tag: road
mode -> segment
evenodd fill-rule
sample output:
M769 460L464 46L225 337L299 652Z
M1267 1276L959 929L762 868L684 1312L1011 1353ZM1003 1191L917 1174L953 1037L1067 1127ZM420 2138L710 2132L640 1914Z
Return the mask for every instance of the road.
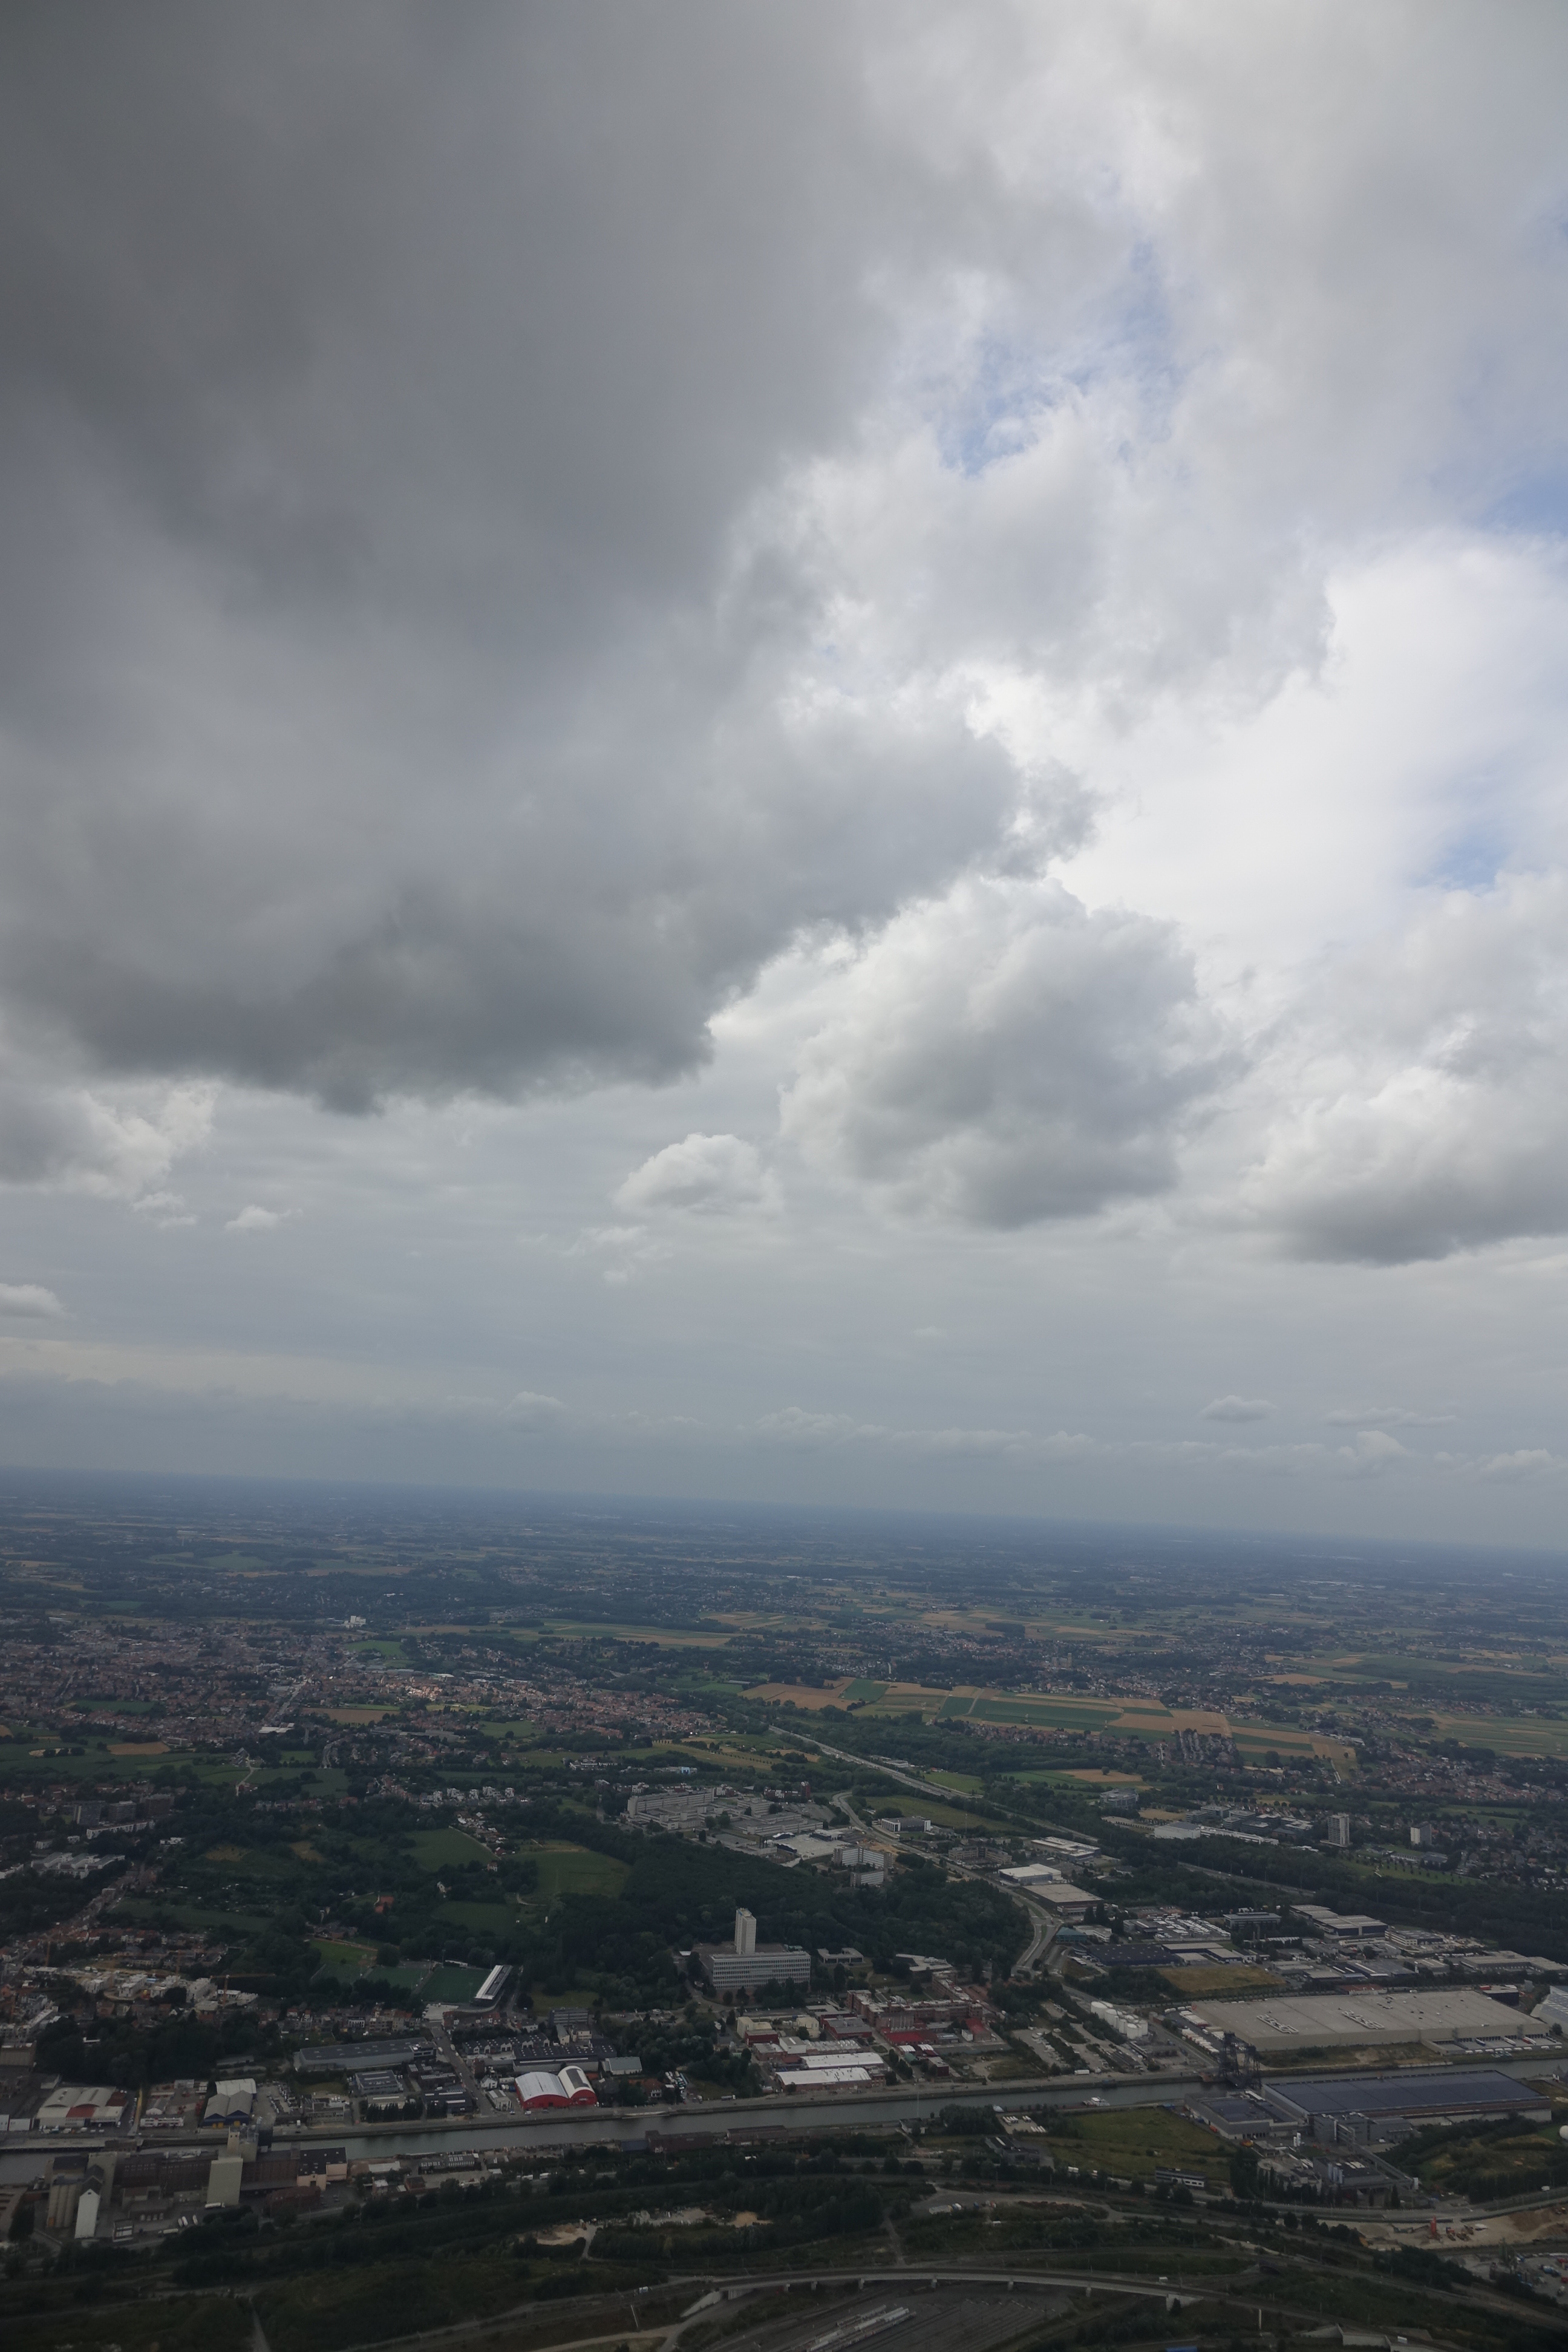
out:
M1060 1923L1055 1918L1037 1911L1025 1900L1023 1906L1034 1921L1034 1932L1029 1944L1014 1966L1013 1976L1018 1978L1032 1975L1057 1933Z
M1010 1971L1016 1977L1033 1974L1060 1926L1060 1920L1032 1905L1016 1886L1002 1887L1031 1923L1031 1940ZM849 1763L872 1764L904 1785L951 1804L956 1801L959 1793L899 1770L878 1759L858 1758L815 1738L812 1744L823 1754ZM1002 1885L991 1872L955 1863L944 1855L944 1867L957 1875L992 1885ZM864 1835L874 1834L842 1794L837 1801L853 1827ZM895 1847L902 1843L897 1833L889 1833ZM782 1735L783 1727L775 1725L772 1728Z
M687 2323L727 2303L805 2293L820 2288L855 2288L909 2295L947 2287L999 2289L1011 2293L1120 2297L1149 2303L1172 2315L1194 2303L1216 2305L1236 2315L1248 2335L1261 2332L1265 2315L1300 2322L1300 2311L1275 2305L1266 2292L1237 2279L1139 2278L1107 2271L1049 2271L948 2267L932 2269L922 2265L912 2269L862 2269L761 2276L750 2281L733 2280L713 2288L700 2276L670 2284L710 2288L667 2329L629 2332L591 2339L574 2339L574 2346L612 2341L646 2347L659 2340L671 2352ZM511 2310L421 2335L380 2342L374 2352L407 2352L407 2347L457 2344L501 2333L508 2322L538 2317L538 2303L526 2303ZM1020 2308L1019 2333L1032 2325ZM347 2352L370 2352L370 2347L350 2347Z
M635 2347L674 2346L688 2323L725 2304L827 2287L918 2294L943 2287L979 2287L1059 2294L1107 2294L1152 2302L1170 2313L1199 2301L1245 2315L1249 2330L1256 2331L1270 2304L1251 2294L1226 2294L1220 2285L1178 2279L1139 2280L1107 2272L1035 2272L955 2268L932 2270L920 2269L833 2271L731 2281L703 2294L668 2328L572 2339L572 2352L611 2341ZM526 2303L507 2312L375 2346L374 2352L405 2352L405 2347L452 2344L500 2332L509 2321L538 2317L538 2303ZM675 2285L705 2286L708 2280L696 2276ZM1031 2324L1020 2312L1020 2332ZM350 2347L347 2352L370 2352L370 2347Z
M464 2090L474 2099L476 2111L484 2112L486 2103L476 2076L467 2060L458 2051L446 2028L443 2015L432 2010L426 2010L425 2023L438 2058L451 2068Z

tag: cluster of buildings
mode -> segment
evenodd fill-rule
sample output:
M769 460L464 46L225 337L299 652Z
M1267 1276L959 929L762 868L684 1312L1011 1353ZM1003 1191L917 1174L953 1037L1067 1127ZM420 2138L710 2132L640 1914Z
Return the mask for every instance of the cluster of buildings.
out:
M542 1660L522 1675L503 1653L467 1645L455 1654L452 1670L427 1673L362 1644L363 1619L309 1632L219 1618L205 1626L151 1621L132 1626L61 1612L51 1615L43 1639L28 1621L9 1622L5 1634L5 1737L24 1739L44 1755L93 1732L143 1754L216 1745L238 1751L244 1774L262 1739L293 1733L308 1745L345 1738L343 1725L392 1760L438 1761L448 1748L465 1744L468 1727L445 1724L439 1710L503 1706L546 1735L679 1739L710 1728L706 1715L662 1691L614 1686ZM376 1727L373 1718L383 1711L394 1719Z
M707 1836L732 1850L760 1854L788 1868L803 1863L846 1868L861 1880L881 1881L889 1859L888 1847L863 1842L859 1833L830 1822L826 1809L811 1798L809 1783L742 1790L726 1784L700 1783L683 1767L667 1786L635 1785L627 1796L623 1818L626 1826L641 1831L658 1829L687 1836ZM900 1824L877 1824L896 1835Z
M745 2015L737 2019L735 2031L770 2089L786 2093L861 2090L884 2084L900 2060L920 2064L925 2073L942 2077L951 2072L952 2058L1005 2047L993 2031L996 2013L974 1990L951 1986L952 1998L885 1998L868 1992L852 1993L843 2008L814 2003L793 2016Z
M468 1708L503 1706L540 1732L574 1740L595 1734L616 1743L631 1737L677 1740L710 1728L706 1715L662 1689L643 1687L639 1678L586 1676L546 1654L531 1657L526 1673L520 1672L516 1659L502 1650L475 1643L447 1649L443 1667L435 1670L383 1660L372 1652L356 1659L363 1690L359 1703L405 1704L412 1699L431 1706ZM437 1718L408 1727L405 1736L407 1754L439 1754L444 1729Z
M341 1696L324 1696L345 1670L344 1643L336 1630L307 1633L220 1619L206 1626L149 1620L133 1625L61 1613L50 1615L47 1638L38 1639L22 1623L6 1628L5 1706L8 1723L26 1726L26 1736L110 1732L129 1748L153 1748L232 1743L237 1732L261 1731L284 1700L292 1702L309 1688L321 1703L343 1705Z
M1329 1906L1300 1902L1286 1910L1239 1908L1210 1920L1152 1906L1123 1913L1118 1931L1086 1927L1076 1931L1082 1957L1098 1967L1170 1969L1186 1967L1265 1966L1282 1991L1297 1996L1399 1991L1421 1987L1439 1988L1469 1979L1483 1991L1517 2003L1526 1990L1568 1976L1565 1964L1485 1944L1477 1938L1428 1928L1393 1928L1373 1914L1337 1912Z
M858 1987L841 2004L803 2002L795 2011L737 2014L735 2038L754 2061L769 2087L785 2091L864 2088L881 2082L900 2060L921 2063L929 2073L947 2073L952 2056L1005 2047L994 2031L999 2013L979 1989L961 1983L951 1963L932 1956L908 1952L896 1957L908 1974L910 1990L888 1993ZM757 1943L755 1916L743 1907L736 1912L733 1938L729 1946L698 1946L693 1955L715 1993L753 1995L768 1986L810 1989L813 1956L802 1948ZM817 1957L832 1965L854 1963L858 1952L822 1952Z
M758 1944L755 1916L744 1907L737 1909L731 1945L698 1945L681 1958L695 1958L711 1989L718 1994L753 1994L769 1986L810 1988L812 1974L812 1955L804 1948L780 1944Z
M875 2046L872 2031L864 2021L846 2012L815 2008L790 2018L746 2017L737 2021L737 2030L766 2085L786 2093L864 2089L876 2086L887 2080L887 2059Z
M210 2088L206 2081L181 2080L158 2084L141 2095L119 2086L66 2082L36 2068L30 2044L0 2049L0 2137L11 2144L35 2134L44 2138L89 2131L142 2138L154 2134L249 2131L269 2127L275 2117L269 2095L249 2078L219 2081Z
M1244 2087L1208 2091L1185 2102L1188 2116L1255 2154L1262 2184L1274 2194L1367 2208L1420 2196L1420 2182L1388 2153L1416 2130L1507 2123L1536 2126L1552 2121L1552 2099L1536 2085L1491 2068L1416 2067L1389 2073L1291 2076Z
M540 2031L496 2031L496 2022L474 2015L447 2018L454 2042L460 2038L464 2063L490 2109L508 2113L516 2104L530 2108L599 2103L594 2082L627 2083L642 2077L643 2063L639 2056L617 2053L610 2041L595 2028L587 2009L574 2006L552 2009Z
M352 2171L345 2149L328 2147L264 2151L237 2133L217 2150L125 2148L59 2151L47 2158L37 2196L38 2228L58 2241L115 2242L194 2225L214 2209L256 2209L269 2212L321 2206L340 2184L345 2193Z

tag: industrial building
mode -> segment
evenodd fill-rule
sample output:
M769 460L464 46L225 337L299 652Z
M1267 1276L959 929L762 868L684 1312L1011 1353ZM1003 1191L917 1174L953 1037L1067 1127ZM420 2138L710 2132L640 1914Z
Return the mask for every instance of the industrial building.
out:
M723 1792L699 1787L669 1787L634 1792L627 1800L624 1817L628 1827L644 1830L658 1828L690 1834L702 1828L710 1812L723 1806Z
M578 2105L597 2105L596 2095L582 2066L567 2064L557 2073L541 2070L528 2072L516 2077L514 2087L519 2103L527 2110L533 2111Z
M1562 2031L1568 2031L1568 1985L1556 1985L1552 1988L1534 2011L1536 2021L1549 2027Z
M283 2150L265 2155L230 2141L216 2152L189 2150L76 2153L52 2157L47 2166L47 2228L83 2242L120 2235L125 2228L161 2234L181 2216L193 2217L216 2206L279 2208L319 2205L328 2187L347 2181L349 2166L343 2147Z
M1103 1898L1094 1891L1076 1886L1065 1881L1031 1881L1026 1882L1026 1891L1032 1898L1042 1903L1066 1918L1079 1919Z
M1387 1931L1385 1923L1371 1915L1337 1913L1331 1908L1308 1903L1292 1906L1294 1916L1307 1924L1311 1932L1319 1937L1360 1939L1384 1937Z
M505 1988L511 1979L513 1971L510 1966L499 1965L490 1969L473 1997L472 2006L477 2009L487 2010L493 2008L500 2002Z
M1315 2140L1331 2144L1372 2144L1432 2126L1517 2119L1533 2124L1549 2123L1552 2113L1551 2099L1537 2089L1494 2070L1438 2068L1384 2074L1276 2080L1266 2085L1263 2095L1271 2111Z
M89 2127L116 2129L128 2121L135 2108L135 2095L119 2086L90 2086L65 2084L51 2091L37 2107L36 2124L40 2131L77 2130Z
M812 1958L804 1948L781 1945L757 1945L754 1916L744 1907L737 1909L732 1947L700 1945L695 1948L698 1959L713 1990L754 1992L770 1983L810 1988Z
M296 2053L292 2063L296 2073L305 2076L345 2075L356 2070L380 2068L402 2068L434 2054L434 2045L426 2036L403 2039L358 2040L342 2043L304 2046Z
M1373 1991L1298 1997L1282 1994L1259 1999L1192 2003L1191 2013L1212 2034L1234 2033L1265 2056L1288 2051L1410 2044L1487 2043L1549 2039L1550 2028L1478 1990L1467 1988L1387 1993Z
M257 2099L257 2084L253 2079L217 2081L213 2094L205 2102L202 2120L204 2126L234 2127L247 2125L253 2120Z

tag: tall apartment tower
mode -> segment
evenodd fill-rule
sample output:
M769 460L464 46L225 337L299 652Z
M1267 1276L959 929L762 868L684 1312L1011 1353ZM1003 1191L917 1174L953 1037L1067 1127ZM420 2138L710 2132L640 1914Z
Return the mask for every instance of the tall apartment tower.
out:
M756 1948L756 1922L754 1916L747 1908L738 1908L735 1915L734 1936L734 1950L737 1956L748 1957L754 1955Z
M1329 1843L1336 1847L1348 1848L1351 1844L1351 1816L1342 1813L1331 1816L1329 1822Z

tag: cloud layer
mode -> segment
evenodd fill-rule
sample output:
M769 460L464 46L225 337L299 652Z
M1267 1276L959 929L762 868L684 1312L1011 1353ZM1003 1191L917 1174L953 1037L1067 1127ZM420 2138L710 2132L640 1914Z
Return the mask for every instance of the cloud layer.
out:
M17 1221L9 1265L17 1347L64 1346L18 1298L68 1299L73 1345L315 1352L391 1379L455 1301L442 1377L531 1443L568 1444L569 1399L645 1349L647 1391L599 1412L747 1430L768 1460L914 1459L972 1464L1190 1465L1201 1417L1220 1453L1395 1492L1439 1459L1413 1433L1455 1416L1454 1480L1522 1496L1557 1476L1554 1308L1568 1219L1568 170L1560 132L1568 18L1535 0L1484 16L1453 0L1390 0L1374 13L1178 0L706 7L430 10L395 0L245 15L152 0L131 16L11 10L0 34L0 1179ZM1042 1390L1041 1328L1100 1402ZM855 1361L858 1388L824 1392L811 1367ZM805 1420L880 1435L808 1448Z

